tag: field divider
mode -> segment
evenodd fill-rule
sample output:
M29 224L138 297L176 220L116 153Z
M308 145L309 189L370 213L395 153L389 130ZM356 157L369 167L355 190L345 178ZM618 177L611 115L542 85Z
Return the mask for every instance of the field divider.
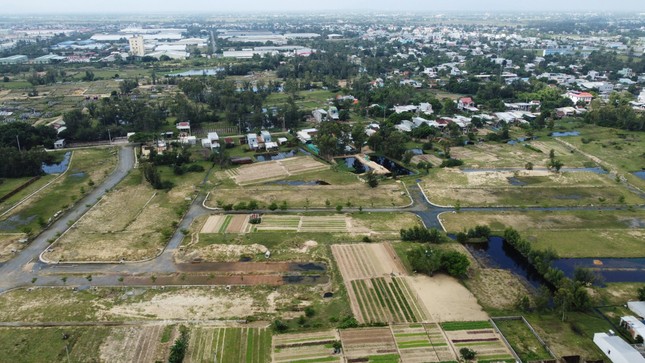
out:
M501 336L502 340L514 357L516 359L520 362L522 361L517 353L512 347L504 335L498 327L493 318L490 318L489 320L496 332ZM523 318L524 317L519 317L522 321L523 319L527 325L536 336L537 337L536 333L534 331ZM503 317L500 319L514 320L518 317ZM550 354L554 357L556 356L547 348ZM543 344L545 343L538 337L539 342Z
M146 202L137 213L125 226L122 230L123 231L125 231L143 212L148 205L157 194L156 190L153 194ZM85 216L87 213L84 215Z

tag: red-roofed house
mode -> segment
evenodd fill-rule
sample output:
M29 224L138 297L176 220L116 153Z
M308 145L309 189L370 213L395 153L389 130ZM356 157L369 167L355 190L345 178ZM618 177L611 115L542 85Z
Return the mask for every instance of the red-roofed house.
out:
M472 98L470 97L463 97L458 100L457 107L460 110L468 110L473 109L475 108L475 104Z
M586 103L590 103L592 101L593 97L592 93L584 92L571 91L567 93L567 97L572 100L574 104L576 104L580 101L582 101Z

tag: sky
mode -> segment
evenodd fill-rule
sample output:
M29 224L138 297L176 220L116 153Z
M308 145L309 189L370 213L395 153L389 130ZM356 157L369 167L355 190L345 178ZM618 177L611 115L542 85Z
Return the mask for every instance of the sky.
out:
M306 11L329 10L352 10L431 11L435 12L452 11L575 11L645 12L645 0L639 0L473 0L317 0L313 1L309 0L0 0L0 6L3 14L32 13L146 13L173 12L179 13L194 12L204 13L211 12L250 11Z

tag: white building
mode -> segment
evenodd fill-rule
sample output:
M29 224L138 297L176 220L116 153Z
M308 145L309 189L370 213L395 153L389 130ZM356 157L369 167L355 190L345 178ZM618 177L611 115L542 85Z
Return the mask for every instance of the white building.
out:
M637 317L644 318L645 318L645 301L630 301L626 303L628 307Z
M250 133L248 134L247 135L247 143L250 149L255 150L259 147L258 137L256 134Z
M144 37L140 35L136 36L134 36L130 38L129 37L130 53L131 55L141 57L145 55Z
M317 120L315 121L321 122L325 121L327 118L327 111L326 111L322 109L317 109L312 112L313 117Z
M633 339L636 339L639 335L641 338L645 338L645 325L640 320L633 316L623 316L620 321L620 326L624 327L631 334Z
M574 104L579 103L577 102L582 101L586 103L590 103L593 99L593 95L591 93L585 92L581 92L571 91L566 94L567 98L571 99Z
M645 358L640 353L621 338L617 336L609 335L605 333L595 333L594 336L593 341L613 363L645 363Z
M260 132L260 134L264 142L264 143L268 143L272 142L272 138L271 135L269 131L264 130Z

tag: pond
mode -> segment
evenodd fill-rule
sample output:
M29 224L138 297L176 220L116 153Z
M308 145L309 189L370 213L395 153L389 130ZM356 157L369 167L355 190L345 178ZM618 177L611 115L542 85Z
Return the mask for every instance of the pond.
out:
M645 180L645 170L641 171L638 171L633 173L635 176L641 179Z
M288 152L281 152L271 153L257 154L253 157L259 162L275 160L279 160L291 157L294 157L298 152L299 151L295 149Z
M337 158L335 159L338 164L343 164L352 172L356 174L362 174L371 170L372 169L367 166L354 157L346 157L342 158Z
M575 136L579 136L580 134L580 132L576 131L570 131L566 132L552 132L550 136L555 137L562 137Z
M598 273L601 277L603 282L645 282L645 258L562 258L554 262L554 266L562 270L567 277L572 277L576 267L588 268Z
M71 156L71 152L66 152L62 161L59 163L52 164L48 165L44 163L42 165L42 169L45 174L59 174L64 172L67 168L69 164Z
M599 274L603 282L645 282L645 258L562 258L554 261L553 266L562 270L566 276L572 278L576 267L582 267L591 269ZM477 260L490 267L506 269L526 279L532 286L537 287L546 282L531 264L501 237L494 236L489 238L488 243L468 243L464 244Z
M542 277L533 266L529 264L523 256L516 251L513 247L506 243L504 238L494 236L489 238L488 242L482 243L468 243L464 244L470 251L474 255L476 259L484 264L493 268L497 268L506 269L526 279L529 284L537 288L541 285L546 283Z
M223 68L212 68L210 69L205 69L197 70L199 69L189 70L184 72L178 73L173 73L166 75L169 77L179 77L202 76L212 76L216 75L220 72L223 71Z
M372 161L384 167L390 171L394 175L412 175L415 173L410 170L406 168L392 160L384 156L370 155L369 158Z

